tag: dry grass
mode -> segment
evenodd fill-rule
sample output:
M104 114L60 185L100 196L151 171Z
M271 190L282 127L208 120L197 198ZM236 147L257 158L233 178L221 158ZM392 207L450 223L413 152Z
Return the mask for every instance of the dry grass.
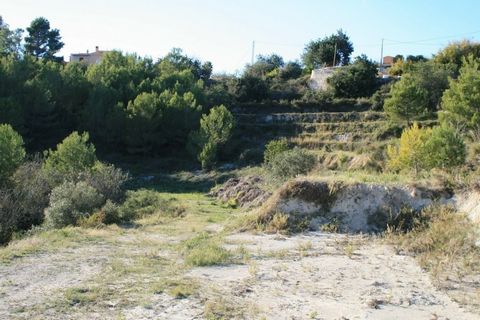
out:
M455 212L452 208L444 206L435 206L426 209L417 217L412 230L405 233L392 230L387 231L386 236L387 241L394 244L397 250L415 256L421 266L432 274L436 284L441 288L447 290L455 300L480 309L480 297L477 284L480 280L480 248L477 244L478 238L478 227L471 222L465 214Z

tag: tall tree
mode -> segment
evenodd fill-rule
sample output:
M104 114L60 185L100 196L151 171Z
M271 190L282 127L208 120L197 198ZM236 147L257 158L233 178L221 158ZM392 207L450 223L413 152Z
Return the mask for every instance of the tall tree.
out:
M39 58L43 58L51 60L55 60L55 55L59 50L63 48L64 44L61 40L59 29L50 29L50 23L46 18L40 17L33 20L27 29L28 35L25 39L25 49L27 53Z
M8 24L6 24L0 15L0 55L4 56L10 54L21 54L21 42L23 30L19 29L11 30Z
M470 131L474 138L478 139L480 136L480 61L471 54L468 59L464 59L459 75L458 80L450 79L450 88L443 93L441 105L442 111L440 115L440 120L442 123L449 124L463 131Z
M310 70L324 66L345 65L349 64L351 55L353 51L353 45L348 36L342 30L338 30L337 33L315 41L311 41L306 47L302 57L304 65Z

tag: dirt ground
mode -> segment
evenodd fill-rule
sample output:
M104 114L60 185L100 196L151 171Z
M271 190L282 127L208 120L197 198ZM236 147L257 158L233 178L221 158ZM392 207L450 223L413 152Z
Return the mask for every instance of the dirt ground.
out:
M230 265L187 268L180 267L182 262L173 244L179 241L178 237L158 234L158 230L127 230L120 234L110 233L107 240L40 253L29 254L0 264L0 319L263 319L480 319L480 315L465 310L433 286L428 274L421 270L413 258L395 254L393 250L377 239L360 235L310 233L287 237L283 236L245 233L228 235L224 240L224 246L233 252L243 252L243 261ZM181 280L192 293L175 296L168 292L151 290L152 283L169 277ZM154 257L158 264L145 263L145 257ZM218 226L210 225L207 229L218 230Z

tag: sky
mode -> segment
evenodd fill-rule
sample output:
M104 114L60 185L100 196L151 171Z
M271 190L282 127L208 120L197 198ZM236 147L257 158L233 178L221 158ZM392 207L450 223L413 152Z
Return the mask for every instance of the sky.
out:
M462 39L479 40L480 36L480 0L405 0L401 1L379 0L221 0L81 0L77 1L57 0L0 0L0 14L11 28L26 28L35 17L43 16L49 20L52 28L59 29L65 46L59 54L68 60L71 53L93 51L97 45L102 51L115 49L157 59L165 55L173 48L180 48L190 56L213 63L215 73L239 73L245 65L251 61L253 40L255 43L255 55L277 53L284 57L284 61L299 60L306 44L312 40L325 37L341 29L350 37L355 49L353 56L364 54L376 61L380 60L382 37L384 40L384 55L409 54L430 56L452 41Z

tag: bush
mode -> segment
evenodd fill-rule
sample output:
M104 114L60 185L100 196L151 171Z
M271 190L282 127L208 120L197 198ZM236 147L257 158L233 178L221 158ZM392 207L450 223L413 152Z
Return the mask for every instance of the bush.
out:
M404 130L401 136L399 148L390 145L387 149L388 160L388 167L394 170L413 169L416 175L421 170L427 170L436 168L448 169L463 164L466 157L466 150L465 145L461 137L452 128L445 126L438 126L432 129L428 128L420 128L416 122L411 127Z
M49 181L51 177L48 176L42 169L42 162L38 159L34 159L24 163L16 170L12 177L14 193L17 199L18 205L18 209L20 213L16 225L18 230L27 230L36 225L40 225L44 219L44 210L48 207L49 201L49 195L53 188Z
M18 207L18 203L14 200L16 198L11 190L0 190L0 244L6 243L10 240L13 233L16 229L17 220L20 214Z
M399 81L392 85L391 92L391 96L384 101L384 110L389 118L396 121L405 121L409 123L424 116L428 108L429 99L428 98L428 92L415 82L412 76L406 75Z
M149 190L143 190L132 191L128 191L127 193L125 202L120 206L119 219L123 221L129 221L134 219L141 218L154 213L157 211L163 211L167 212L170 208L167 200L163 199L157 192Z
M365 56L356 57L356 61L352 64L338 69L327 81L332 88L336 97L352 98L365 97L370 97L377 87L377 68L375 63L371 61Z
M45 211L45 218L47 226L52 227L59 228L70 225L76 225L78 220L83 217L88 217L95 210L100 208L104 202L104 197L94 188L90 186L85 182L82 181L77 183L70 182L66 182L54 188L50 196L49 206Z
M384 103L386 99L390 98L390 93L392 84L391 82L383 85L372 95L371 100L371 109L375 111L383 111L384 107Z
M11 175L24 159L25 155L24 143L22 137L8 124L2 124L0 127L0 183L4 182Z
M108 199L118 203L123 200L125 192L124 185L129 180L129 175L113 165L109 164L105 164L97 161L95 165L92 169L85 172L81 175L80 179L96 189L99 193L103 195L105 199Z
M398 171L405 169L413 169L416 175L420 170L425 168L425 144L431 132L430 128L424 129L420 128L416 122L411 127L404 130L400 139L400 144L398 147L388 146L387 151L387 155L389 159L387 165L390 169Z
M120 207L116 204L109 200L108 199L104 206L93 214L92 215L80 218L79 225L83 227L96 228L101 227L105 225L117 223L122 222L120 216Z
M265 147L264 156L264 162L266 165L270 164L273 159L279 154L284 152L288 150L288 143L286 139L281 139L277 140L273 140L268 143Z
M316 161L315 156L307 151L297 148L293 148L295 149L287 151L277 154L271 161L269 167L270 171L274 177L281 178L287 178L294 177L301 174L305 174L312 170L315 165Z
M190 136L190 141L191 149L197 152L197 156L202 165L202 168L209 168L213 166L217 159L217 154L221 146L225 145L230 138L235 124L234 116L225 106L221 105L212 108L208 115L203 115L200 121L200 130L197 132L193 132Z
M461 136L451 127L445 125L432 128L431 135L425 145L426 165L429 169L434 168L439 168L446 169L458 166L464 164L466 159L466 149L465 144Z
M48 171L55 171L69 177L74 177L81 172L92 169L96 161L95 148L93 144L88 143L89 137L89 133L84 133L80 135L76 132L73 132L60 143L55 151L50 150L45 153L46 159L44 167Z

